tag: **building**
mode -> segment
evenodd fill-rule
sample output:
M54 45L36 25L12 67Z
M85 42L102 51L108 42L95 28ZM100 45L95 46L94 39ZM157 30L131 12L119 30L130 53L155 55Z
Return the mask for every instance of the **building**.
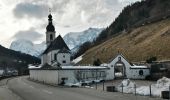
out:
M70 50L66 44L63 39L60 35L56 38L55 37L55 28L52 23L52 16L53 15L49 14L48 19L49 22L46 28L46 41L47 47L46 49L43 53L41 57L41 59L42 65L47 64L51 65L55 67L58 67L62 65L69 65L70 63L70 56L71 58Z
M106 65L102 66L73 66L71 65L70 56L71 58L70 50L60 35L56 38L55 37L55 28L52 23L52 16L53 15L49 14L48 19L49 22L46 28L46 37L47 49L42 53L41 58L41 65L37 66L31 66L29 67L30 71L30 77L31 79L39 81L50 84L59 84L78 83L87 83L96 81L107 80L112 80L116 78L121 78L140 79L145 79L146 76L150 75L150 69L145 66L137 66L128 62L122 54L118 54L113 60Z
M130 63L128 61L122 54L118 54L109 64L110 69L111 69L110 71L114 70L114 75L115 77L113 78L121 78L136 79L145 79L147 75L148 77L150 74L150 68L146 67L148 66L143 65L141 66Z

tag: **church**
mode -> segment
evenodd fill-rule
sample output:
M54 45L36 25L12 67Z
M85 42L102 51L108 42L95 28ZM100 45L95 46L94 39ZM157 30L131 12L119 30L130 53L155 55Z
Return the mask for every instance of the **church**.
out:
M53 15L49 14L48 18L48 22L49 21L47 26L46 29L46 41L47 47L45 51L43 53L41 57L41 59L42 65L47 64L48 64L55 67L60 67L62 65L69 65L70 63L70 59L71 55L70 54L70 50L66 44L63 39L60 35L56 38L55 37L55 27L53 26L52 19L53 21L52 16Z
M75 66L71 65L71 52L67 45L64 41L62 37L59 35L55 38L55 34L56 34L54 25L53 24L52 14L49 14L48 19L48 24L46 28L46 42L47 46L46 50L42 53L41 58L41 64L38 66L33 65L29 66L30 76L32 80L38 81L49 84L66 84L73 83L71 84L82 83L88 83L99 82L105 80L113 80L117 78L122 78L122 79L126 78L135 79L145 79L149 74L150 76L150 69L146 66L139 66L129 63L128 61L122 54L118 53L112 61L107 64L105 64L98 66L91 66L93 65L85 66Z

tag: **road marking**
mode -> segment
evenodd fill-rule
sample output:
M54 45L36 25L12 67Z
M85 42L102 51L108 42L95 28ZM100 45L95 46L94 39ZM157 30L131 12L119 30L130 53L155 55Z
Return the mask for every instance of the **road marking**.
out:
M34 87L30 85L29 87L31 88L35 88Z
M42 91L49 94L54 94L52 92L44 89Z
M24 85L28 85L24 82L23 83Z

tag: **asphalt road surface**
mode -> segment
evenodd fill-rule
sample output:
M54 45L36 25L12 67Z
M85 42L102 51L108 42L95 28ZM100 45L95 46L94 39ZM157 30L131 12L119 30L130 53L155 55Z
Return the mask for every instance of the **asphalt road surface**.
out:
M19 78L14 78L6 80L0 81L0 100L163 100L160 98L152 98L145 96L136 96L132 94L125 94L114 92L116 93L103 91L98 91L94 89L80 88L75 88L57 87L51 86L38 83L30 81L27 78L29 77L17 77Z

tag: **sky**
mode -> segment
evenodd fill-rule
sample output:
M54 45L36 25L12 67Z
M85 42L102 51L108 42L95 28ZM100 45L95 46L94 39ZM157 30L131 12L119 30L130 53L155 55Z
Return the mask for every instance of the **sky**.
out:
M70 32L77 32L85 30L89 28L89 27L98 28L104 28L110 25L119 14L123 8L127 5L128 5L140 0L0 0L0 45L4 46L8 48L9 48L10 45L12 41L20 39L30 40L34 43L40 43L44 41L45 41L45 37L46 27L48 23L49 7L51 11L53 18L53 23L55 27L56 32L56 36L60 34L62 36Z

